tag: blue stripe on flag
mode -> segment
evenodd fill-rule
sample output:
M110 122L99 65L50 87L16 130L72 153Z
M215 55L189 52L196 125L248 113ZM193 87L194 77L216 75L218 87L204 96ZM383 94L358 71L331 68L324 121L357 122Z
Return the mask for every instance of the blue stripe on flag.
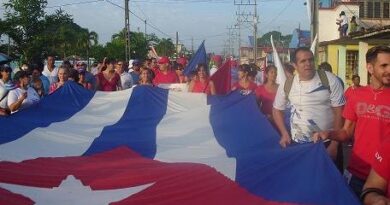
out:
M146 157L153 158L156 152L156 129L157 125L161 120L166 112L168 96L168 91L160 88L147 86L138 86L134 88L126 109L121 119L113 125L105 127L99 137L95 139L95 140L90 147L85 153L85 155L89 155L113 149L122 146L128 146L133 150Z
M327 154L325 148L321 143L315 144L309 144L293 145L283 150L278 143L280 138L278 134L263 114L259 110L253 95L247 96L243 96L236 92L226 97L210 97L211 108L210 119L215 135L222 146L224 146L229 156L237 158L236 182L258 196L274 201L308 204L360 204L354 194L350 191L343 178L340 174Z
M93 97L95 93L81 87L72 81L68 81L67 83L51 95L44 98L36 105L31 108L19 111L8 117L0 117L0 131L1 135L0 140L0 144L10 142L20 138L34 129L40 127L46 127L55 122L59 122L64 121L72 117L76 113L83 109L90 101Z

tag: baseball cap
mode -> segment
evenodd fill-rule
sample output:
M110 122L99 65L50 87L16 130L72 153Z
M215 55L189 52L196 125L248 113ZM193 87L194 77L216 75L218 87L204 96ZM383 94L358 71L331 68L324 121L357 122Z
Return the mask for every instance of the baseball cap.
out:
M158 60L158 64L166 64L170 62L169 58L167 56L163 56Z
M139 66L141 63L138 59L134 59L136 60L133 60L132 65Z

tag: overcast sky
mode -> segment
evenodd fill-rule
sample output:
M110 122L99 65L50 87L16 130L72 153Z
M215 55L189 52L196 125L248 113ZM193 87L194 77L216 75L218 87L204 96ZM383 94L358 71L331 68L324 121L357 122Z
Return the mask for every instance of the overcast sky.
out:
M191 49L192 43L191 39L194 38L194 49L196 49L202 40L206 40L206 48L207 52L212 52L221 53L228 39L228 27L234 26L237 22L236 12L238 11L238 6L234 4L234 0L130 0L130 10L136 15L130 14L130 18L131 30L144 32L145 25L143 20L147 19L147 33L153 33L162 38L166 38L170 37L174 42L176 30L179 34L179 41L184 44L187 48ZM124 7L124 0L48 0L46 12L50 14L60 7L68 13L72 15L75 22L81 26L99 33L99 43L103 44L110 40L112 34L119 32L124 26L124 9L119 7ZM269 31L276 30L280 31L284 34L291 34L293 30L299 26L304 29L309 29L309 23L306 10L304 4L305 0L257 0L257 9L259 17L259 33L263 34ZM241 32L241 40L243 45L248 44L247 35L253 35L252 26L248 23L243 23L244 28ZM254 6L240 6L241 12L249 13L254 11ZM0 0L1 4L0 14L3 16L4 10L2 4L8 0ZM235 0L237 1L247 2L250 0Z

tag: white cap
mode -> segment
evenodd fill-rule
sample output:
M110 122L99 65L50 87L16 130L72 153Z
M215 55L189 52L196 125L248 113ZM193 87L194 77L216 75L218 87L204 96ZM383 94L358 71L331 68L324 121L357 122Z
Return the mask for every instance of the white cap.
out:
M134 59L130 59L129 61L129 65L128 67L130 70L133 66Z

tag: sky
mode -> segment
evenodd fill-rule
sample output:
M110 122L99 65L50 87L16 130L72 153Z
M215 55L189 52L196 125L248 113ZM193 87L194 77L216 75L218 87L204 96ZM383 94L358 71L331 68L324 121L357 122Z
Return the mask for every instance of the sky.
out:
M154 33L161 38L171 38L175 43L176 31L179 35L179 42L185 45L190 50L193 46L195 50L204 39L207 52L222 53L223 49L228 45L229 39L229 28L234 27L237 23L237 14L239 7L241 12L254 14L254 6L237 6L234 2L256 2L253 0L130 0L130 11L135 14L130 14L130 30L144 32L145 28L144 19L147 22L146 33ZM73 16L74 22L85 28L98 33L99 37L99 43L104 44L110 40L112 35L119 32L125 26L124 13L124 4L125 0L48 0L46 11L49 14L60 8ZM258 31L260 35L273 30L280 31L284 35L291 34L295 28L309 29L309 22L306 7L303 3L307 0L257 0L257 11L259 18ZM248 36L253 34L253 28L252 23L247 23L243 22L241 28L241 41L242 45L248 45ZM0 15L2 18L4 11L3 3L8 0L0 0L1 5L0 10ZM238 51L238 40L236 40L234 45ZM231 32L239 33L238 29L235 29Z

